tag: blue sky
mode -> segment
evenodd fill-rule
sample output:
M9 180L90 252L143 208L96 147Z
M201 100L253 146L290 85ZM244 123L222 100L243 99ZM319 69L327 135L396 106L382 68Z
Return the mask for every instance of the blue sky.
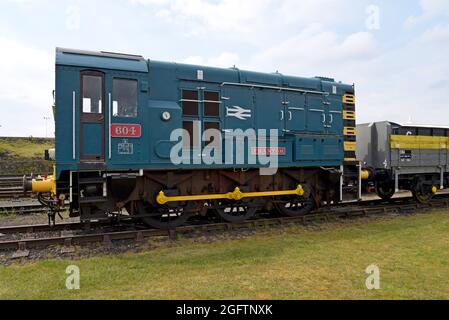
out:
M63 47L140 54L150 59L192 63L226 67L235 65L239 68L304 76L329 76L346 83L356 83L358 122L384 120L430 124L449 124L449 0L368 1L360 0L171 0L101 0L97 1L3 0L0 6L0 136L45 136L46 132L44 116L51 116L51 92L54 86L54 51L57 46ZM47 135L53 134L53 124L47 121Z

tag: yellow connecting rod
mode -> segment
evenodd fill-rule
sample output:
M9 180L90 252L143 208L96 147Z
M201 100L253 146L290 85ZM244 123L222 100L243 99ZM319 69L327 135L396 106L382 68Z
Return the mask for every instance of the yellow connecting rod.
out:
M210 194L202 195L180 196L166 196L164 191L160 191L156 199L159 204L163 205L169 202L188 201L210 200L225 199L234 200L238 201L244 198L259 197L279 196L288 195L295 195L300 196L304 195L304 191L301 185L298 185L296 189L292 190L275 191L255 192L250 192L246 193L242 192L239 187L236 187L233 192L229 192L224 194Z

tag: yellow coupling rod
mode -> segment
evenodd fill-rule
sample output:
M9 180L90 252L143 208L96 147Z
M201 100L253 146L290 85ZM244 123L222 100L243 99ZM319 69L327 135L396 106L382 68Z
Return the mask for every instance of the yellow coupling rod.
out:
M169 202L188 201L210 200L225 199L234 200L238 201L244 198L259 197L279 196L290 195L295 195L300 196L304 195L304 191L301 185L298 185L296 189L292 190L276 191L254 192L250 192L246 193L242 192L239 187L236 187L233 192L229 192L224 194L209 194L203 195L181 196L166 196L164 191L160 191L156 199L159 204L163 205Z

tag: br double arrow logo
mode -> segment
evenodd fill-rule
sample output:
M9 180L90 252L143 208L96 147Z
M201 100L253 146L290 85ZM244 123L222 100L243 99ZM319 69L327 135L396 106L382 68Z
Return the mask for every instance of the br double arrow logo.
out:
M249 118L251 118L251 110L249 109L245 109L239 106L234 106L230 107L226 107L226 117L234 117L241 120L246 120Z

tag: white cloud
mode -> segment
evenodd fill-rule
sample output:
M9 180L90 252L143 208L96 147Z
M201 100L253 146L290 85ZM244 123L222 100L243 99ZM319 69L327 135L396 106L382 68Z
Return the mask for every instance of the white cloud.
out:
M171 12L168 10L165 9L161 10L156 13L156 17L160 18L164 18L167 19L171 17Z
M9 32L7 38L0 38L0 69L2 73L0 84L1 136L5 131L5 121L11 128L11 135L26 132L42 135L42 116L48 114L53 86L54 68L53 54L28 45L44 33L48 38L39 41L39 46L61 45L86 49L148 53L148 58L158 58L162 60L177 60L192 64L207 65L227 68L236 65L240 68L302 76L328 76L344 82L356 84L358 104L358 120L363 121L382 120L407 121L410 114L414 120L436 123L449 117L449 110L445 104L449 99L449 24L443 20L449 15L448 0L414 0L414 4L420 4L422 12L407 19L410 26L419 23L419 28L405 31L393 28L387 23L389 18L412 16L411 9L396 2L386 5L379 2L383 21L381 29L371 33L365 27L366 7L372 1L340 0L190 0L124 0L113 2L102 0L94 5L100 7L109 6L111 10L107 18L97 18L89 1L73 1L83 12L83 27L75 32L66 33L64 16L52 21L46 20L40 25L20 23L31 10L23 10L21 19L1 19L1 28ZM66 4L57 3L53 8L65 14ZM44 8L36 5L32 15L41 15ZM423 29L427 30L410 40L409 36ZM24 4L31 3L31 0L9 0ZM23 39L23 43L14 39L13 35ZM1 17L8 14L7 10L2 10ZM20 118L20 126L15 125L15 120Z
M47 88L49 83L51 83L54 70L54 60L52 56L46 52L36 48L28 47L16 41L5 38L0 38L0 66L2 73L0 88L0 98L5 99L11 99L32 106L39 106L48 101L49 92L42 92L41 88Z
M273 43L271 47L252 57L246 68L271 72L278 70L282 73L303 76L329 76L347 83L355 83L358 103L357 110L358 122L366 122L387 120L405 122L411 117L416 122L424 123L443 124L449 116L449 111L446 104L449 88L449 25L431 28L409 43L387 51L381 50L372 34L367 32L356 32L343 37L320 26L316 25L305 29L298 34L278 43Z
M171 1L165 0L128 0L133 4L139 4L153 7L157 6L165 8L158 11L157 16L162 18L175 17L176 22L196 22L200 25L206 25L211 28L220 29L229 29L238 28L242 30L246 28L246 22L249 26L252 20L256 17L258 13L262 13L270 2L270 0L248 0L244 1L238 0L225 0L212 3L205 0L175 0Z
M217 57L209 59L208 63L211 65L221 67L231 67L239 63L239 55L234 53L226 52L224 52Z
M425 45L429 43L434 44L438 44L442 46L449 45L449 24L445 25L438 25L424 32L424 33L416 40L424 45Z
M447 0L421 0L421 6L423 10L424 15L429 17L441 15L449 15L449 4Z
M447 125L449 114L447 103L449 88L449 40L449 25L431 28L404 46L385 53L377 59L362 67L355 73L357 85L362 102L359 106L358 119L366 122L376 120L389 119L394 121L403 122L407 121L410 116L415 123L432 124L442 124Z
M210 59L204 59L203 57L199 56L190 56L183 60L183 63L198 65L204 65L218 67L226 68L231 67L235 65L239 62L239 57L237 54L229 52L223 52L219 56L208 58Z
M170 3L170 0L129 0L130 3L134 4L151 5L159 5L166 4Z
M28 4L33 2L34 1L36 0L6 0L9 2L16 3L21 5L22 4Z
M2 37L0 37L0 68L1 72L0 83L0 98L2 113L1 122L2 128L1 130L2 134L14 131L16 135L44 135L46 130L33 131L32 127L37 124L32 124L33 122L41 123L41 117L49 115L51 111L52 98L51 97L51 91L54 87L53 81L54 75L54 58L48 53L40 49L27 46L17 41ZM26 122L30 124L21 128L26 129L26 133L20 132L16 129ZM26 118L28 115L35 115L39 115L39 118L32 117Z
M283 1L275 1L277 10L276 8L275 12L282 21L286 23L293 23L296 25L304 25L313 24L319 21L322 23L327 23L340 21L344 21L350 12L349 12L348 7L353 7L348 1L338 0L303 0L299 1L295 0L285 0ZM273 11L268 13L272 15Z
M279 70L285 73L314 74L325 71L330 72L338 70L343 66L347 66L348 62L353 62L370 59L377 54L377 47L375 39L371 33L363 32L354 33L342 39L334 32L324 30L321 26L315 25L304 30L300 33L275 45L261 53L256 55L250 63L251 67L261 67L264 69L270 68L270 71Z
M408 17L404 24L408 28L412 27L421 22L430 20L431 19L437 17L445 16L449 16L449 4L448 0L420 0L420 4L422 12L420 16L412 16Z
M351 14L348 10L348 2L343 0L304 0L300 1L294 0L220 0L216 1L198 0L127 0L134 5L143 5L157 10L156 16L167 20L167 22L188 26L189 33L194 35L206 33L212 30L233 30L240 35L248 33L255 34L259 33L262 40L266 35L271 36L274 31L285 32L288 25L303 26L319 21L323 24L333 23L337 21L345 22Z
M202 56L190 56L186 58L181 62L188 64L196 65L200 65L205 64L204 59Z

